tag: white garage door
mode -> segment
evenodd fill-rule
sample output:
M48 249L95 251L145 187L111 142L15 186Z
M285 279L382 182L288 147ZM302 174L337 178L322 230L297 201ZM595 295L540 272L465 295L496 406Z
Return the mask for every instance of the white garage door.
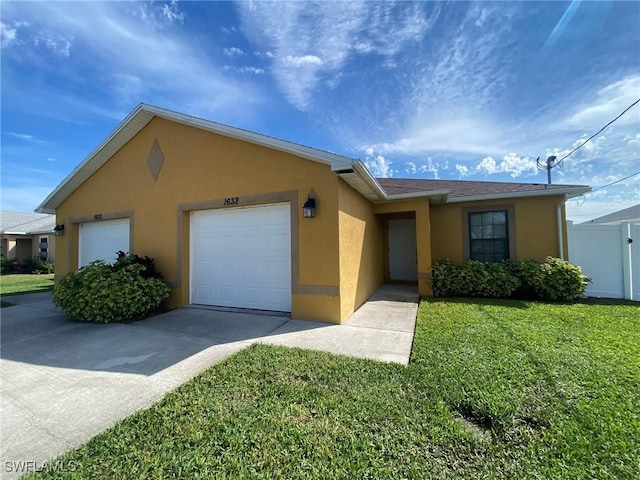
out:
M275 204L262 206L192 212L190 225L191 235L191 303L198 304L291 312L291 253L290 204Z
M117 251L121 250L127 253L130 249L130 219L123 219L85 223L80 224L79 237L79 267L85 266L92 261L100 259L111 263L115 260Z

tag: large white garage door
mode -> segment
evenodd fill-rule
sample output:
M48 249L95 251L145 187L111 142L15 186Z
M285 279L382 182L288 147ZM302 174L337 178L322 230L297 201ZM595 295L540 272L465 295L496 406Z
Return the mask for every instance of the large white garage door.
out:
M127 253L130 249L130 219L121 219L96 222L92 222L80 224L79 237L79 259L78 263L79 267L83 267L92 261L100 259L111 263L115 260L117 251L121 250Z
M290 204L275 204L255 207L222 209L192 212L190 224L191 236L191 303L198 304L291 312L291 253Z

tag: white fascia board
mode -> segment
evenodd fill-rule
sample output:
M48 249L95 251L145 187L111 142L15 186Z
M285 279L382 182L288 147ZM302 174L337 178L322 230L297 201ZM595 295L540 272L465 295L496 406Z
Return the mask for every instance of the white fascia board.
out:
M374 177L371 174L367 168L361 160L355 160L353 163L353 167L354 171L358 173L361 178L373 189L375 193L379 198L383 200L387 198L388 196L384 190Z
M492 194L463 197L457 197L449 200L445 203L457 203L478 201L491 200L534 197L545 196L562 196L566 195L566 198L571 198L591 191L591 187L568 187L561 189L540 190L521 192L513 192L498 194Z
M443 189L439 190L421 191L407 193L397 194L388 195L386 201L393 201L410 199L419 198L426 198L441 197L445 202L450 191L447 189Z

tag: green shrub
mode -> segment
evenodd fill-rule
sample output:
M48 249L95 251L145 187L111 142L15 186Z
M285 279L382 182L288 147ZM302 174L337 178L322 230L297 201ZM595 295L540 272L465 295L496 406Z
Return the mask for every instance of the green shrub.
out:
M459 267L455 266L451 260L447 258L440 258L432 265L432 284L434 296L439 297L443 297L460 296L462 291L464 290L461 284L462 280Z
M558 258L547 257L546 262L540 265L541 273L541 280L536 291L538 296L546 300L559 301L572 301L578 296L583 294L587 285L592 282L590 278L582 274L580 267Z
M27 274L38 273L52 273L54 269L54 264L50 261L42 258L38 256L32 258L28 258L24 260L20 263L20 271Z
M535 299L539 297L538 292L542 283L543 278L540 264L534 260L530 259L525 259L514 262L506 259L503 263L508 266L510 273L518 279L519 285L511 295L516 298Z
M3 256L1 257L0 258L0 272L1 274L5 274L12 273L14 268L13 264L14 262L7 259L7 258Z
M508 260L498 263L482 262L470 260L464 267L456 266L448 259L437 259L432 268L432 279L434 295L438 297L451 296L502 298L510 297L529 298L558 301L569 301L583 293L590 279L582 274L579 267L557 258L548 257L544 264L529 259L513 262Z
M145 266L134 262L116 267L101 261L95 261L77 271L68 273L55 285L53 298L55 305L60 307L71 319L104 323L130 320L143 317L159 308L162 302L167 299L171 289L159 278L144 278Z
M432 269L434 296L462 296L499 298L508 297L520 284L518 278L511 273L511 265L504 263L493 263L470 260L465 267L455 266L449 259L441 258L436 261Z
M116 260L112 266L113 271L119 270L129 265L140 265L145 268L141 271L141 276L144 278L156 278L161 279L162 275L155 270L154 260L147 256L141 257L135 254L127 253L118 250Z

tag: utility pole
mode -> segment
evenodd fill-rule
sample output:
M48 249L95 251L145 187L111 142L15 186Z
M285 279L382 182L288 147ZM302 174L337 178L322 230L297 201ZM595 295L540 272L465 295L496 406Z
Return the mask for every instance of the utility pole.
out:
M552 183L551 174L551 169L559 165L559 163L556 156L553 155L548 157L545 163L540 162L539 156L536 161L537 167L539 171L545 169L547 172L547 183L550 184Z

